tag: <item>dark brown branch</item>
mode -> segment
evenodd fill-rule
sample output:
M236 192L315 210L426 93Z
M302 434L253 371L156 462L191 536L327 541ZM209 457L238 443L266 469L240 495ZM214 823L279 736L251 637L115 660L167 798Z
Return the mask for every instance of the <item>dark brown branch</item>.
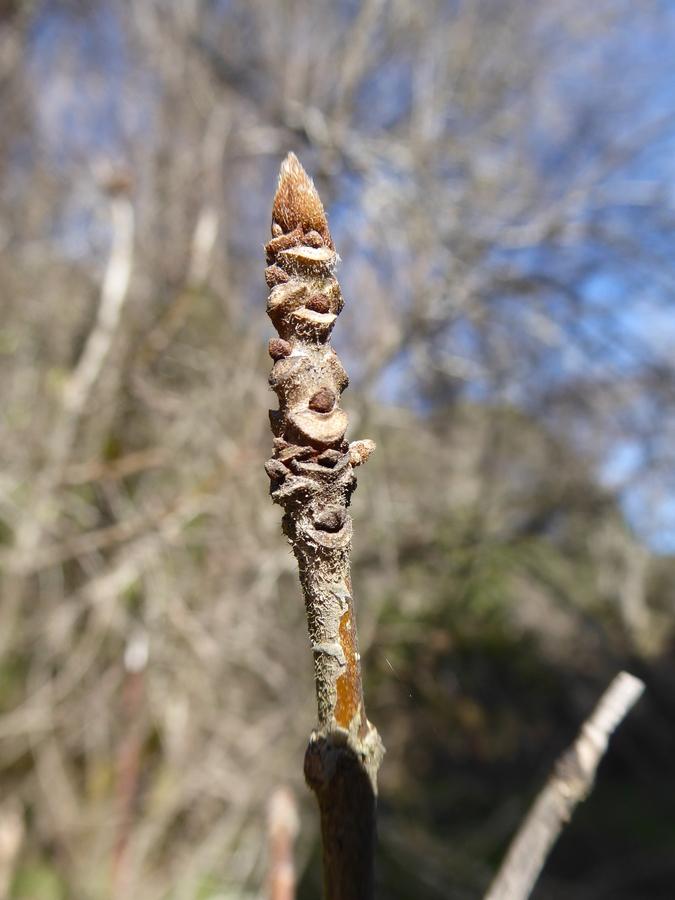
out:
M344 303L333 270L338 259L317 191L293 153L282 164L273 210L272 239L266 246L267 263L266 280L271 289L267 310L280 337L270 341L270 354L275 361L269 382L279 399L279 411L269 411L274 440L274 454L265 467L270 478L272 499L284 507L283 527L298 561L314 661L319 721L308 748L305 761L305 780L318 797L322 825L325 897L329 900L364 900L374 895L375 801L377 790L377 771L384 750L376 730L366 719L350 573L352 523L347 511L356 483L352 468L365 462L375 446L370 440L349 444L345 439L348 420L338 401L349 380L330 342L330 334Z

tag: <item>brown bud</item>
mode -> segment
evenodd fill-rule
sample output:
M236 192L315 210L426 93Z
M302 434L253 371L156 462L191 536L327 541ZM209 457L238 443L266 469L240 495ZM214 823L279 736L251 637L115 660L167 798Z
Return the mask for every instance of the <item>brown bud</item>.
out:
M291 344L284 340L277 338L271 338L268 344L268 351L271 358L275 360L278 360L289 356L291 352Z
M305 307L313 311L324 314L330 312L330 302L328 298L317 292L312 294L305 302Z
M288 475L288 471L282 462L276 459L269 459L264 465L265 471L270 479L276 481L282 481Z
M289 153L281 167L277 192L274 201L272 218L282 229L284 233L289 233L299 227L306 233L313 231L318 232L332 249L333 245L328 228L323 207L313 183L293 153Z
M333 408L335 404L335 395L333 391L327 387L323 387L310 398L308 405L310 409L317 412L326 413L330 412Z
M322 236L316 230L311 230L305 234L303 239L303 243L309 246L315 247L317 248L323 246L324 242Z
M289 275L282 269L275 265L267 267L265 271L265 279L268 287L272 288L278 284L289 282Z

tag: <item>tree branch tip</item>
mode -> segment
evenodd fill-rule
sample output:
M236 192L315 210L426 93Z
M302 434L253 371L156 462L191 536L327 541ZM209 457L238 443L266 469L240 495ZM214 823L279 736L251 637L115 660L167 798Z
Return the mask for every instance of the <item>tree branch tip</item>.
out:
M627 695L635 697L634 703L639 699L646 689L645 683L639 678L625 671L621 671L616 677L610 686L610 690L616 685L617 689L620 685L622 691Z
M279 399L279 408L268 413L274 440L272 458L265 463L272 500L285 508L281 526L297 558L313 655L319 726L311 735L304 760L305 781L318 799L321 817L326 900L372 900L374 893L375 810L377 791L377 771L385 748L366 716L350 571L352 523L347 511L357 481L352 468L364 464L376 446L368 439L350 444L344 439L349 418L338 402L350 380L330 344L330 334L344 303L337 280L332 273L337 257L317 190L293 153L282 163L272 217L272 238L265 247L267 263L266 278L270 291L266 310L278 334L267 347L274 363L268 382Z
M325 246L334 251L334 246L329 230L323 206L313 182L294 153L290 152L283 161L280 169L277 191L274 199L272 217L272 243L278 241L283 244L286 237L293 234L298 243L316 249Z

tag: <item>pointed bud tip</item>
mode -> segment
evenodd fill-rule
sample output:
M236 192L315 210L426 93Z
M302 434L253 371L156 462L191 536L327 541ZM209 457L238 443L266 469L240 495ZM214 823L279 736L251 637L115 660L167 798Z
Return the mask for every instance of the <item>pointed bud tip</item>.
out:
M299 228L303 236L311 232L317 233L330 248L334 249L321 200L311 178L307 174L294 153L290 152L283 161L280 171L277 190L274 200L272 218L272 232L274 237L278 236L280 228L281 234L287 234Z
M279 188L282 182L289 179L297 183L301 181L308 182L311 186L312 182L294 152L289 152L283 161L281 167L278 180Z

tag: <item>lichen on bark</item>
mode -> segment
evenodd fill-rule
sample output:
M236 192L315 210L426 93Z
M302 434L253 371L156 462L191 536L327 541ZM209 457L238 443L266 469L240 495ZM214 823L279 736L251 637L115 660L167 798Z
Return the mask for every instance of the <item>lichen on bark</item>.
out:
M318 707L318 726L312 736L305 761L305 778L319 799L324 839L324 870L337 862L326 858L326 839L344 842L344 837L329 836L338 807L342 817L364 792L362 783L348 803L349 786L337 787L346 779L353 787L365 777L372 802L373 829L370 841L374 843L374 798L377 792L377 770L384 751L376 730L366 718L350 572L352 523L347 511L356 483L353 468L365 462L375 446L372 441L346 442L348 417L338 404L349 379L330 343L331 332L344 303L334 271L338 260L319 195L294 154L289 154L282 165L272 213L272 238L265 248L267 260L266 281L271 290L266 309L280 337L270 340L269 351L274 363L268 383L279 399L279 409L269 411L274 441L273 457L266 463L272 499L284 508L282 526L297 558L313 654ZM370 896L360 891L352 896ZM343 896L334 890L329 896Z

